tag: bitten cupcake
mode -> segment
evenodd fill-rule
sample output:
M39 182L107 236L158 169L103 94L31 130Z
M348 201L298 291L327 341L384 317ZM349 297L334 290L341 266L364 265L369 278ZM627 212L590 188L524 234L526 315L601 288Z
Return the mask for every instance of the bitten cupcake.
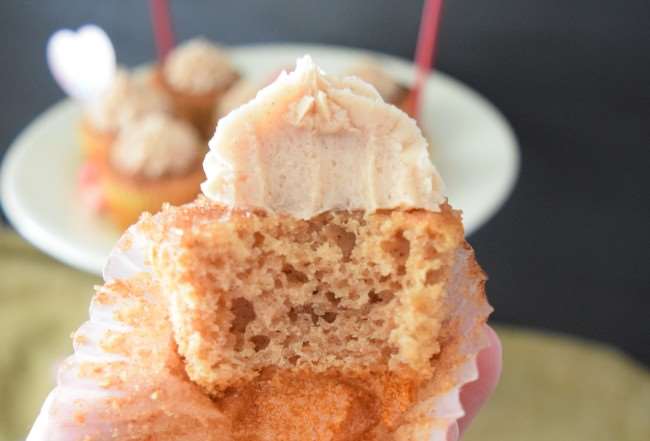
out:
M131 73L124 69L118 69L109 89L97 98L85 105L83 116L79 128L79 135L82 152L86 158L92 159L98 157L105 156L122 128L150 113L173 112L172 101L163 93L152 86L147 74L139 74Z
M349 75L355 76L369 83L375 87L385 102L395 105L404 111L412 117L414 117L414 104L411 98L411 89L393 77L376 62L370 59L365 59L351 69L346 72Z
M145 211L157 212L163 203L180 204L190 201L198 194L201 181L205 178L201 165L204 150L200 134L188 123L165 114L153 114L145 117L136 124L130 125L120 132L101 167L101 186L105 197L108 213L119 227L124 228L136 221L141 213Z
M239 76L225 51L216 45L204 39L198 38L187 41L173 50L158 69L155 78L157 85L168 93L172 97L178 115L188 120L206 137L211 136L214 130L213 119L213 110L216 102L235 82Z
M109 256L103 273L105 280L90 305L90 319L74 334L74 354L60 367L57 386L47 398L27 441L91 440L222 441L444 441L464 412L459 396L462 386L478 378L477 354L486 343L485 322L491 310L484 293L485 277L464 237L461 215L446 202L444 185L427 152L427 143L415 121L397 108L384 102L374 88L356 78L328 76L305 56L291 74L283 74L250 101L220 120L205 160L204 196L180 207L168 206L130 227Z

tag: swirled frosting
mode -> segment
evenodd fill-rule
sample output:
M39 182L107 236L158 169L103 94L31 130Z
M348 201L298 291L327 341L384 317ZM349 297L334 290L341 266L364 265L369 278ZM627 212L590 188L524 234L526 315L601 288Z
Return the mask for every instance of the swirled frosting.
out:
M231 207L257 208L305 219L329 210L358 210L371 211L401 207L437 210L443 199L443 183L430 159L426 141L413 119L397 108L385 103L375 89L356 77L339 78L325 74L307 56L298 60L294 73L283 72L275 82L260 91L255 98L220 120L204 162L207 179L202 185L203 193L212 200Z
M202 94L227 87L236 78L236 72L226 52L221 48L205 39L197 38L188 41L175 48L168 56L164 62L163 71L166 82L175 89L192 94Z
M183 175L195 164L201 152L201 140L195 129L187 123L165 114L150 114L137 123L127 127L119 135L110 152L110 160L113 167L125 174L153 179L168 175Z

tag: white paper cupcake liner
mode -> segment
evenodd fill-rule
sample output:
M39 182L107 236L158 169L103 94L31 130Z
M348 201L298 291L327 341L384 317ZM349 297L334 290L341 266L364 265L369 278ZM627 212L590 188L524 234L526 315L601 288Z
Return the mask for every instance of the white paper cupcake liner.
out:
M46 399L26 441L116 440L225 440L226 420L203 392L187 378L182 369L159 369L147 375L149 366L141 366L142 360L107 351L101 345L107 336L128 337L127 347L151 349L155 352L154 360L180 359L175 350L170 326L151 332L122 321L121 314L130 307L127 301L101 289L90 305L90 319L78 329L74 341L74 354L67 359L60 368L56 386ZM449 367L436 374L430 384L422 388L416 405L404 416L402 425L394 433L394 440L421 440L444 441L448 431L464 413L460 398L460 390L463 385L478 378L476 355L487 343L483 325L491 311L483 292L484 276L476 264L471 249L467 247L458 251L457 262L449 285L448 306L452 320L448 325L455 328L453 341L443 347L439 362ZM148 241L135 224L127 231L110 254L103 273L105 282L121 283L149 271L146 260ZM105 384L100 376L86 375L82 373L89 365L117 372L124 370L127 382L119 385ZM132 300L135 306L154 309L161 298L154 295Z

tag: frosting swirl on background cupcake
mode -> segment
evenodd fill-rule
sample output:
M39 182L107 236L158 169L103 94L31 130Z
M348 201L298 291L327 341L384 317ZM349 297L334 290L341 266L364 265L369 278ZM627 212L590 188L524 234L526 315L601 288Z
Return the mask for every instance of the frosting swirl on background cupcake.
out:
M162 92L151 86L147 75L130 73L124 69L118 69L110 88L101 96L86 107L85 112L87 120L96 128L103 131L117 131L136 120L150 113L157 112L172 112L172 104L169 98Z
M203 38L197 38L188 41L177 47L169 54L164 63L163 72L166 81L173 89L192 94L204 94L227 87L234 80L237 75L228 55L223 49Z
M347 74L358 77L359 78L375 87L384 100L392 103L398 95L402 88L396 80L378 64L374 60L366 59L348 71Z
M221 118L240 106L253 99L261 88L261 85L242 78L234 84L221 98L216 104L215 109L217 117Z
M110 152L110 162L113 167L124 174L154 179L169 175L175 176L182 175L190 171L202 152L200 137L194 128L187 123L165 114L150 114L139 122L124 129L120 134Z

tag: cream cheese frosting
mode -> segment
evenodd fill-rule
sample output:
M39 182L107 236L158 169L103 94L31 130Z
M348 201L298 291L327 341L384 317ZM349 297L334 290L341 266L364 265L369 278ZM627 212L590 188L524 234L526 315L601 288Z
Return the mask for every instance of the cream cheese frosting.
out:
M127 127L119 135L110 152L110 161L112 166L123 173L153 179L168 175L181 175L189 171L201 153L201 140L195 129L186 122L174 118L168 115L159 113L149 115L137 123Z
M165 60L163 70L166 82L175 89L192 94L204 94L226 87L236 78L236 72L226 52L221 48L205 39L197 38L183 43L172 51Z
M355 77L340 78L326 74L315 65L308 55L298 60L295 72L283 72L275 82L258 92L255 99L238 108L219 121L204 162L207 179L202 185L202 191L209 199L231 207L256 208L306 219L328 210L363 210L367 212L400 207L439 210L439 204L444 201L444 185L429 156L427 142L413 119L397 108L384 102L374 87Z
M153 112L172 112L172 104L169 98L163 93L151 85L148 75L131 73L124 69L118 69L109 89L97 99L89 104L85 110L86 119L96 128L103 131L116 131L144 116Z

